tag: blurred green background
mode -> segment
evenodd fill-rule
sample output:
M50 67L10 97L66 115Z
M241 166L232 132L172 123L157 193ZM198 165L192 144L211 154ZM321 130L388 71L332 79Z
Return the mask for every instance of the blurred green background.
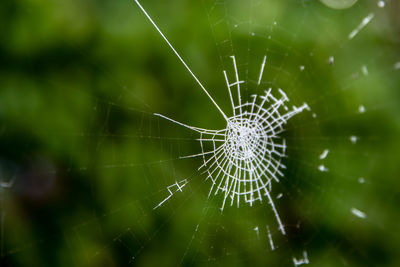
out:
M309 104L311 111L302 113L291 120L284 135L288 143L285 177L272 187L273 196L284 195L275 203L289 234L282 236L267 201L254 206L228 207L221 213L221 196L207 198L210 183L197 169L202 163L199 158L182 159L178 156L200 153L197 134L152 115L157 112L189 124L205 128L220 129L225 127L222 117L132 1L58 0L2 0L0 4L0 136L1 266L247 266L293 266L293 257L300 259L306 250L311 266L400 266L399 190L400 78L400 4L396 1L385 1L385 7L378 7L378 1L360 1L348 10L332 10L317 1L277 0L142 1L145 7L222 108L228 113L230 105L222 70L233 76L230 55L236 55L240 74L246 81L242 88L245 99L270 87L284 89L293 105ZM152 209L169 194L166 187L186 178L191 181L183 191L175 194L160 209ZM347 36L370 14L375 14L373 20L352 39ZM269 57L262 85L255 86L263 55ZM270 228L276 249L270 250L266 225ZM352 207L365 212L364 220L351 214ZM318 156L326 149L330 149L327 158L321 161ZM322 163L329 172L321 172L317 169ZM354 145L350 139L351 135L358 138Z

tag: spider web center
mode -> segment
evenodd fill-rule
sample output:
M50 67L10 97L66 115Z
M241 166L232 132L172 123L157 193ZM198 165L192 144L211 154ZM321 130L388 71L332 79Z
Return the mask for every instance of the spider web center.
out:
M229 157L234 161L252 161L259 153L259 149L261 138L264 137L263 130L260 124L256 120L252 120L241 116L242 117L231 117L228 122L227 129L225 137L226 147L226 152Z

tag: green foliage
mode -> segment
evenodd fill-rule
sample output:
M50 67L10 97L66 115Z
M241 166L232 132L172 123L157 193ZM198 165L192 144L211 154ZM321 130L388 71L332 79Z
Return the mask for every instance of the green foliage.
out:
M225 128L223 119L132 1L110 1L72 0L68 1L2 0L0 6L0 182L16 177L12 188L0 188L1 240L1 266L175 266L179 264L194 266L224 265L229 266L292 266L292 257L300 257L305 249L313 266L399 266L400 233L398 229L400 196L398 175L400 119L399 70L393 64L400 62L397 13L389 13L397 4L380 9L374 1L359 1L347 10L332 10L317 1L238 1L142 1L147 9L224 110L230 110L222 70L230 71L230 46L234 45L242 76L248 68L250 79L257 76L264 53L268 55L268 67L264 79L266 88L258 88L250 83L244 95L259 94L270 86L283 88L295 105L306 101L313 110L289 123L285 136L288 142L285 177L273 190L275 196L281 191L284 195L277 205L288 228L288 237L280 235L269 206L265 203L252 207L229 208L221 214L219 197L207 199L210 183L196 170L201 163L199 159L179 159L179 156L194 154L200 151L196 134L152 116L154 111L203 128ZM176 194L156 211L152 209L168 195L167 186L186 178L192 179L183 192ZM350 41L348 35L372 11L375 19ZM326 147L331 150L323 164L330 169L326 174L317 170L322 161L318 157ZM265 228L268 223L278 248L270 252ZM368 217L364 220L350 213L352 206L365 211ZM349 139L352 134L359 138L354 146ZM358 113L360 105L366 106L366 113ZM260 227L260 240L253 229ZM361 70L364 64L368 69L368 76ZM367 181L359 184L360 176ZM329 63L329 58L334 55L334 62Z

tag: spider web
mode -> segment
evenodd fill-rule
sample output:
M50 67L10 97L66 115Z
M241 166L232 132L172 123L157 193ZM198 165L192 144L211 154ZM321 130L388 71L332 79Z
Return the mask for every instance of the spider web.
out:
M378 1L358 3L350 10L334 11L315 1L212 1L196 3L177 1L168 4L155 1L143 4L223 110L231 110L223 72L234 78L235 70L243 80L241 98L251 102L253 94L261 95L270 88L275 95L282 89L294 106L301 106L305 101L311 110L292 117L282 134L286 141L286 157L282 160L286 167L280 180L270 191L288 234L282 235L270 206L263 202L220 209L224 196L209 194L211 184L204 171L196 169L203 163L202 159L184 156L201 153L198 134L153 115L160 112L191 125L201 125L208 129L225 128L224 122L218 112L133 4L120 3L104 8L129 17L125 23L105 22L105 31L112 41L103 40L95 52L103 55L102 46L113 47L113 40L127 45L111 56L121 56L120 67L92 61L79 63L94 73L101 73L101 79L92 84L87 80L86 73L73 72L80 82L65 81L61 83L50 75L41 83L58 91L62 98L61 105L41 104L68 121L70 113L74 132L53 120L49 123L34 116L35 124L22 126L30 132L31 140L17 137L26 147L15 149L17 156L5 150L9 159L1 161L1 258L5 265L27 265L29 261L42 265L131 265L242 265L255 263L283 266L310 264L314 265L395 264L399 261L390 253L398 241L392 234L397 225L390 214L398 205L395 156L398 150L399 114L397 89L400 57L395 49L396 40L387 14L394 3ZM22 131L13 122L15 118L11 108L4 104L6 109L4 143ZM115 37L127 32L132 36L127 43ZM35 138L51 140L48 148L43 148ZM87 51L78 46L80 57L86 58ZM232 66L232 55L237 59L237 70ZM186 13L195 14L199 22L195 22ZM147 47L144 39L150 39L153 46ZM64 151L53 156L52 151Z

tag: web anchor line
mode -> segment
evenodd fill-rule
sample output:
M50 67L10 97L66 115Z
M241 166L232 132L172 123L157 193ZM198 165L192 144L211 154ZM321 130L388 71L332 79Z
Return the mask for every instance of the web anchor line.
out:
M142 6L139 2L138 0L134 0L135 2L139 7L157 31L165 41L178 58L187 70L206 94L223 116L226 121L228 118L209 93L197 77L192 71L177 51L174 47L169 41L150 16L147 12Z
M180 158L191 158L198 157L202 159L203 163L198 169L203 171L211 182L208 198L219 194L223 195L221 210L223 210L229 197L231 207L235 201L239 207L241 200L252 206L254 202L258 201L262 202L265 197L273 212L281 232L284 236L286 232L273 200L272 191L272 181L279 182L279 178L284 175L281 170L287 168L280 161L286 154L286 140L279 136L289 119L305 110L311 110L306 103L298 107L294 106L290 108L285 104L290 100L282 89L277 90L280 96L276 97L272 88L267 89L264 95L251 95L251 101L242 102L240 85L245 82L240 80L235 55L231 56L234 69L234 83L230 82L226 71L223 72L232 108L233 115L228 118L220 108L175 49L139 3L135 1L148 19L203 90L226 119L226 128L218 130L206 129L188 125L154 112L154 115L196 132L201 136L197 139L200 143L201 153L185 156ZM188 183L186 179L167 187L169 195L154 208L158 208ZM267 58L266 54L262 61L258 81L260 86ZM236 97L233 96L232 87L236 87ZM272 238L269 245L274 249Z
M182 192L182 190L188 182L187 179L185 179L178 182L177 180L174 184L173 184L167 187L167 189L169 193L169 195L164 199L156 206L152 209L154 210L161 206L170 198L177 192Z

